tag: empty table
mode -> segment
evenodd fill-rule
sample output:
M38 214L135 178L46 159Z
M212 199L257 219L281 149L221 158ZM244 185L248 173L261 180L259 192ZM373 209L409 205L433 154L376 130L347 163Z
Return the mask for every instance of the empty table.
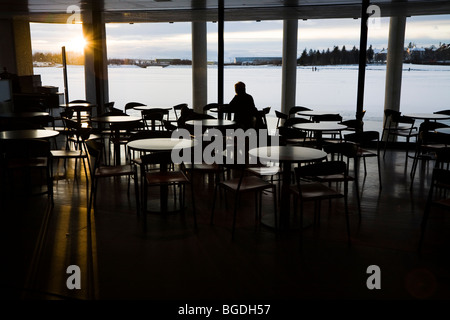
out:
M322 136L323 132L334 132L338 131L339 132L347 128L347 126L341 124L330 122L320 122L318 123L304 123L294 124L293 127L302 130L309 131L313 132L316 138L317 142L317 145L320 149L322 146Z
M58 131L42 129L26 129L22 130L18 130L0 131L0 140L4 140L35 139L46 139L54 137L55 137L60 134L59 133Z

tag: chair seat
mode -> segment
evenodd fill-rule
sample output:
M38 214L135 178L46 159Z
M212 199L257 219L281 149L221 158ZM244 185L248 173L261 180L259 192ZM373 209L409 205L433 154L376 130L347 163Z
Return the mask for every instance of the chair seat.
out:
M320 181L333 182L339 182L347 180L348 181L353 181L354 179L354 177L348 175L340 174L336 174L332 175L318 176L316 178L320 180Z
M255 176L247 176L242 179L242 183L241 183L239 191L242 192L254 191L259 190L263 190L273 186L274 185L261 179ZM236 179L233 179L221 182L221 185L231 190L238 190L239 183L240 179L238 178L234 178Z
M195 165L189 164L185 164L185 167L187 171L194 170L214 173L219 172L223 170L220 166L216 164L211 164L202 163L198 164L193 164Z
M376 153L366 149L362 149L360 147L357 151L357 156L362 157L377 157L377 155Z
M169 171L167 172L147 172L146 174L146 178L148 185L174 184L175 183L189 183L189 180L183 172L179 171Z
M106 166L98 167L95 172L96 177L110 177L117 176L130 175L134 174L134 172L133 168L129 165L123 165L121 166L110 166L112 167Z
M405 137L413 137L418 135L418 132L414 130L412 131L411 131L408 129L397 129L390 132L391 135L395 135Z
M247 169L248 171L253 173L259 176L270 176L275 175L281 172L281 170L279 166L260 166L258 167L251 167Z
M52 157L57 158L68 158L83 157L87 157L87 155L85 152L78 150L51 150L51 153Z
M326 186L321 183L304 183L301 187L301 198L305 200L320 200L334 198L340 198L344 197L344 195ZM299 191L297 186L291 186L291 190L294 194L299 195Z

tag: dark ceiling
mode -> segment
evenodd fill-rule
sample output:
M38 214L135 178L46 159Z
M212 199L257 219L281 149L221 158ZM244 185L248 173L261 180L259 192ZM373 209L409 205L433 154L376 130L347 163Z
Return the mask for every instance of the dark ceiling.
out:
M190 21L218 21L218 14L219 0L103 0L99 1L89 0L0 0L0 18L8 18L12 16L34 22L47 22L66 23L72 14L88 12L92 10L103 12L106 22L167 22ZM225 21L260 20L305 19L334 18L359 18L361 14L361 8L362 0L266 0L223 0ZM450 1L434 0L375 0L370 3L379 7L381 16L404 15L408 16L446 14L450 14Z

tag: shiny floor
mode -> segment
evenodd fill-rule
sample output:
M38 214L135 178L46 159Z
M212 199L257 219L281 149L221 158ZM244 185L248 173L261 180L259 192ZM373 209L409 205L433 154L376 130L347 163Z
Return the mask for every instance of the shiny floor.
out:
M148 212L148 232L143 234L142 219L137 216L133 189L127 194L127 179L110 178L100 182L97 209L87 216L87 184L82 169L74 177L73 162L67 167L67 176L54 180L54 207L49 206L46 196L35 198L12 197L2 200L1 277L0 283L3 299L42 300L124 300L173 301L250 299L256 301L275 300L332 299L450 299L450 219L443 212L435 211L430 221L421 254L417 249L424 205L429 186L432 163L418 172L410 191L410 177L411 159L406 162L404 150L390 150L381 164L382 187L380 191L375 159L367 159L367 177L361 166L360 187L362 218L358 219L354 188L350 194L351 246L348 246L342 204L338 200L330 206L323 204L320 226L308 225L304 230L303 246L301 251L296 216L291 214L292 229L278 234L271 228L262 224L255 226L253 197L242 197L234 240L231 236L232 203L230 198L218 198L215 225L210 225L213 189L207 177L195 180L194 187L198 227L194 228L189 192L186 212L165 214ZM367 268L373 265L380 267L380 289L368 289L367 282L372 274ZM272 211L272 194L268 193L263 196L262 219L269 222ZM80 289L69 289L74 273L67 268L74 265L80 268ZM312 222L312 210L307 210L306 219ZM156 199L159 195L155 189L150 195ZM65 170L60 165L58 175Z

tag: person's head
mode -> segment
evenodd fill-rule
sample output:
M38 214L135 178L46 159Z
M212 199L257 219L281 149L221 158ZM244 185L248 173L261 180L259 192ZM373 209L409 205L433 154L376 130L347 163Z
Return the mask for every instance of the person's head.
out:
M236 94L246 93L244 92L246 92L246 88L245 83L241 82L237 82L235 85L235 90Z

